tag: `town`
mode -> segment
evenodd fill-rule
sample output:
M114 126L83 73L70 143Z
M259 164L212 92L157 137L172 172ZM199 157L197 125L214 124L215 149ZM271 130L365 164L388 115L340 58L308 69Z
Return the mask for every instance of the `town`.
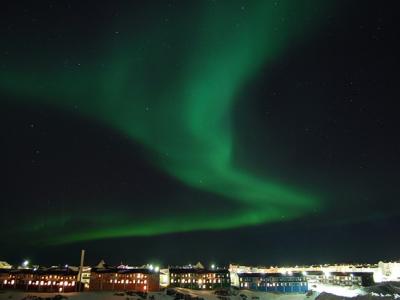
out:
M156 292L166 288L180 288L196 290L221 290L233 287L238 289L262 292L287 293L306 293L311 290L316 290L324 286L331 287L368 287L378 283L400 281L400 262L379 262L375 264L332 264L301 266L287 266L283 267L275 266L266 267L260 266L248 266L232 264L226 267L221 267L214 264L205 266L199 262L193 265L161 267L150 264L139 266L133 266L125 265L113 266L106 264L103 260L95 266L83 266L83 255L81 265L76 267L68 265L44 267L25 261L16 267L3 261L0 262L0 289L39 292L60 293L94 291L132 291L144 293L151 292Z

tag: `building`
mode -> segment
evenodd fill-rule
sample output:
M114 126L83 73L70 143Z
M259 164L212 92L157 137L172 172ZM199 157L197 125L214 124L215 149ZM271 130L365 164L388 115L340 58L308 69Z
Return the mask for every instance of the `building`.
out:
M316 278L322 274L337 273L351 273L355 274L360 273L373 273L373 278L374 282L393 281L400 281L400 262L380 262L377 264L324 264L316 265L294 266L272 266L268 267L260 266L247 266L232 264L229 267L232 285L239 287L239 279L238 274L241 273L297 273L310 274L306 276L311 287L316 279L318 283L323 281Z
M12 267L10 264L4 261L0 261L0 269L11 269Z
M323 284L326 284L342 286L355 286L364 287L373 285L374 283L373 272L330 272L324 274L322 281Z
M325 273L321 271L306 271L302 273L306 276L308 282L309 288L314 288L318 285L324 282L324 279Z
M239 283L239 287L243 289L247 289L257 291L270 292L293 293L304 293L308 291L308 285L306 277L301 273L293 273L289 274L277 273L238 273Z
M87 266L83 266L82 271L81 279L81 283L82 283L85 290L89 289L90 281L91 267ZM69 268L73 270L78 272L78 277L79 275L79 271L80 267L74 266L69 266Z
M4 289L4 285L9 278L10 271L8 270L10 269L0 269L0 288Z
M14 269L2 270L0 273L1 280L0 287L2 289L15 289L28 291L47 292L72 292L77 291L77 278L78 272L66 267L50 267L52 268L32 269Z
M177 287L193 289L210 289L223 288L230 287L230 272L226 269L207 269L199 267L181 267L179 268L169 268L169 286L173 287Z
M92 268L90 278L90 283L89 290L94 291L142 291L140 292L157 291L160 289L159 278L159 272L145 268L138 268L123 266L125 267L109 267L105 266L98 268Z
M380 261L377 268L378 272L374 273L374 278L375 282L390 281L400 281L400 262L384 262Z
M84 266L82 269L81 283L83 284L85 289L89 289L90 284L91 268L91 267ZM79 271L79 268L78 269Z
M169 269L167 268L165 269L160 269L160 286L164 288L168 286L170 282L169 281Z

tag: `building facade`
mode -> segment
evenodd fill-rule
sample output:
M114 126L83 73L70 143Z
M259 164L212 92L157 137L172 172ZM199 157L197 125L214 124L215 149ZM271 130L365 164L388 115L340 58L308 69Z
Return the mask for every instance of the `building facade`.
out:
M213 289L230 287L230 275L228 269L217 269L191 268L169 268L169 286L173 287L177 287L193 289Z
M399 261L389 262L384 262L380 261L378 264L378 272L374 273L374 279L376 282L391 281L400 281L400 263Z
M396 262L391 262L387 263L379 262L379 264L332 264L314 265L285 267L279 266L272 266L268 267L260 266L247 266L232 264L229 267L232 285L239 287L239 273L280 273L284 274L297 273L301 273L306 274L309 284L322 283L324 278L318 278L326 275L324 274L332 274L347 273L355 275L356 274L363 274L367 273L364 280L368 280L369 274L373 273L373 278L374 282L393 281L400 281L400 263Z
M146 268L128 268L106 267L104 268L92 268L90 278L90 283L89 290L94 291L138 291L142 292L157 291L160 289L159 278L159 272L152 271Z
M48 292L73 292L77 291L78 284L77 283L77 278L78 272L67 267L63 268L57 267L50 267L52 268L34 269L16 269L2 270L0 277L1 277L0 288L5 289L15 289L27 291Z
M247 289L255 291L271 292L290 293L304 293L308 291L308 285L306 277L301 273L284 274L280 273L238 273L239 283L239 287L243 289Z
M326 284L342 286L354 286L365 287L370 286L374 284L373 273L369 272L332 272L324 274L323 278L322 283Z

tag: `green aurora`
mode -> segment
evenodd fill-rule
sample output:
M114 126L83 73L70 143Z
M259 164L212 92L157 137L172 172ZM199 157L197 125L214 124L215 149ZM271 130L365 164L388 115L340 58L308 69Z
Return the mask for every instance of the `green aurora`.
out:
M261 178L237 167L233 162L233 150L232 107L245 86L261 69L266 67L318 27L322 13L327 7L327 1L251 1L244 4L234 1L199 2L184 15L178 15L166 25L164 19L155 12L150 12L150 18L142 21L142 30L135 29L127 9L116 27L121 29L112 40L98 41L99 55L88 58L83 63L68 71L61 71L55 67L51 47L36 50L28 55L29 63L25 64L10 61L0 78L0 87L3 92L20 96L66 111L71 111L111 127L142 145L147 150L149 162L170 176L190 187L218 195L243 205L243 210L227 212L225 216L211 212L193 212L189 215L166 215L147 222L133 217L128 213L96 216L98 223L96 227L77 232L67 232L60 237L52 237L49 243L65 243L88 240L128 236L147 236L177 232L226 229L291 219L303 216L323 206L322 200L284 182L276 182L270 178ZM76 216L56 214L46 222L54 232L60 231L68 220ZM43 230L39 217L28 230L39 232ZM138 196L132 196L136 202Z

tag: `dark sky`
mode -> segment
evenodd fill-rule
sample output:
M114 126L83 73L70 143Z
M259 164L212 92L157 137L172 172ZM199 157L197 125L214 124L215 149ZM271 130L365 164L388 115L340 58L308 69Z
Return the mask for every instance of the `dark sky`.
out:
M12 1L0 10L0 121L2 169L0 196L0 259L19 264L25 257L39 264L78 263L80 249L86 249L88 264L104 259L111 263L141 264L150 262L164 264L209 263L226 264L230 262L265 265L340 262L373 262L383 259L399 259L399 182L400 152L398 107L399 31L396 1L311 1L113 1L106 4L95 1Z

